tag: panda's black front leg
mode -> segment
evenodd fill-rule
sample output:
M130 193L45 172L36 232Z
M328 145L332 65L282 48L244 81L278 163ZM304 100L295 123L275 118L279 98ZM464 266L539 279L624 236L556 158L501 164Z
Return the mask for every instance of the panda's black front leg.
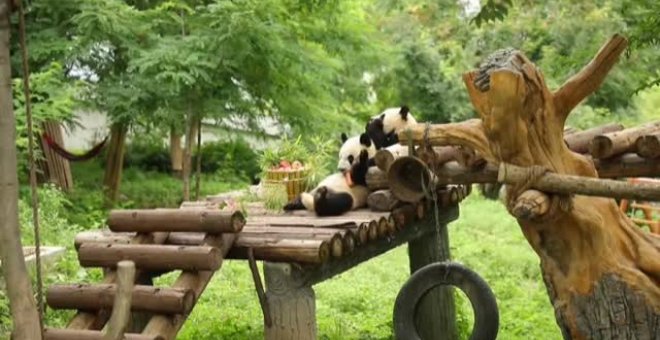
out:
M283 208L284 211L300 210L304 210L306 208L305 207L302 202L301 197L300 195L297 195L294 199L288 202Z
M314 198L314 207L315 211L318 216L339 216L351 210L353 205L353 200L351 194L344 192L335 192L324 186L317 189Z

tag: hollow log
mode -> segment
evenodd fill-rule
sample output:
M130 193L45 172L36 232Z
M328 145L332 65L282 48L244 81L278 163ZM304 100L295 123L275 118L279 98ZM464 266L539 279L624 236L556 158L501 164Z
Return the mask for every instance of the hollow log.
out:
M105 267L114 268L120 260L132 260L137 267L143 270L161 271L178 270L217 270L222 262L218 249L214 247L200 246L147 245L97 244L82 244L78 250L78 258L82 267Z
M239 234L234 245L229 252L227 256L228 259L248 259L247 248L253 248L255 259L259 260L277 262L291 262L315 264L319 264L328 260L330 256L330 246L327 241L319 240L283 239L278 239L261 237L245 236Z
M102 331L88 330L57 329L49 328L44 329L44 340L104 340L104 335ZM125 340L165 340L163 337L138 334L124 334Z
M622 213L613 199L578 195L561 197L546 193L551 200L570 202L559 209L550 209L533 219L520 216L517 220L527 240L540 258L541 268L558 324L565 339L649 339L657 336L657 326L660 322L660 238L643 231ZM598 88L627 46L626 38L615 34L600 50L591 62L554 92L547 88L542 73L521 52L510 49L496 51L476 70L464 74L463 78L472 103L481 119L462 123L433 125L429 131L430 139L437 145L468 145L493 164L507 163L521 167L542 166L557 174L590 177L597 177L596 168L589 158L570 151L562 137L565 122L572 109ZM507 186L508 206L515 206L530 184L535 182L534 176L527 176L528 181ZM628 148L616 138L608 152L596 152L600 158L615 155ZM621 131L622 139L630 140L634 133ZM421 131L413 131L414 138L420 138ZM399 139L405 141L405 134L400 134Z
M117 210L111 211L107 223L111 231L119 232L135 232L148 233L158 231L168 232L185 231L189 232L222 233L235 233L240 231L245 223L243 215L239 212L212 210L164 209L150 209L146 210Z
M113 284L75 284L73 285L54 285L48 289L46 297L48 306L54 309L76 309L94 311L113 308L117 285ZM192 290L186 289L162 288L144 285L137 285L133 287L131 310L167 314L187 314L191 311L194 297Z
M635 145L636 153L645 158L654 159L660 157L660 133L655 133L657 134L641 136L636 140Z
M638 138L644 135L653 134L660 132L660 122L653 122L632 128L626 129L622 131L608 133L594 137L589 147L589 151L594 158L603 159L629 152L635 152L635 144Z
M623 130L623 125L618 123L611 123L605 125L596 127L583 131L576 132L569 135L564 134L564 140L568 148L573 151L582 154L586 154L589 150L589 146L591 142L596 136L609 133Z

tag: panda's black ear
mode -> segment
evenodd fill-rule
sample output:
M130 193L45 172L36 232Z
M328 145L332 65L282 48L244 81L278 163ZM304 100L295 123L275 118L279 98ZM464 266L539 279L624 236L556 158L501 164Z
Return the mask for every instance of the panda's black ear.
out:
M344 134L342 131L341 135L341 139L342 143L345 143L346 142L348 138L345 132Z
M408 113L410 112L409 107L405 105L403 105L400 110L400 114L403 120L407 120Z
M364 133L360 135L360 144L365 145L363 146L370 147L371 145L371 140L368 135L367 133Z

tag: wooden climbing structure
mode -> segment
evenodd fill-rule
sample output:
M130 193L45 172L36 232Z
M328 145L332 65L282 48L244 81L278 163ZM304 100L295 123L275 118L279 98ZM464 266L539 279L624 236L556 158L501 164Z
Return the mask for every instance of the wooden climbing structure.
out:
M45 339L54 340L101 339L112 308L116 292L116 264L124 259L134 261L137 270L136 283L132 296L132 321L125 339L174 339L215 272L219 270L224 259L247 260L252 268L264 313L266 339L316 339L315 303L312 286L407 242L420 242L419 251L411 253L411 272L431 262L447 259L449 255L432 250L425 243L447 242L446 229L442 237L431 217L437 215L442 226L458 217L457 203L470 193L466 186L449 186L438 192L444 202L437 208L424 202L412 203L397 202L391 211L356 210L338 217L318 217L306 211L283 214L269 211L259 203L248 204L245 213L221 210L217 199L212 198L203 202L184 202L179 209L117 210L111 212L107 221L108 229L78 233L74 241L81 267L102 267L106 276L102 282L95 284L65 284L50 286L46 294L49 308L79 310L65 329L46 328ZM181 274L171 287L156 287L151 283L154 277L180 269ZM254 260L264 261L266 288L264 293ZM427 323L430 329L435 322L431 310Z

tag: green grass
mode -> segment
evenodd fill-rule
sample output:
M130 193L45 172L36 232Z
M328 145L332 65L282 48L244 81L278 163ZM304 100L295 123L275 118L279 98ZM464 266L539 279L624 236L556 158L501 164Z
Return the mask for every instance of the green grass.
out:
M491 286L497 297L500 313L500 339L561 339L546 292L540 277L539 261L525 240L518 226L500 203L486 200L474 194L461 205L461 218L449 226L450 240L453 260L464 263L479 273ZM319 339L391 339L393 302L400 288L409 275L407 248L402 246L336 277L315 286ZM46 276L46 284L99 281L101 276L100 270L84 270L79 267L72 241L75 234L82 230L97 228L103 223L106 213L101 207L101 195L97 190L102 177L101 169L93 163L74 166L75 191L66 196L50 188L42 189L42 225L45 244L67 246L67 254ZM220 339L259 339L263 337L262 316L247 263L243 261L226 261L211 282L179 335L179 339L201 340ZM121 206L134 207L177 206L181 189L180 182L166 174L148 173L127 169L123 178ZM210 176L204 178L204 194L216 193L237 188L241 183L227 183ZM24 243L31 244L29 201L22 190L21 216ZM458 319L464 337L471 325L471 309L466 299L460 297ZM48 310L46 322L49 327L62 327L74 313L70 311L56 312ZM0 295L0 339L11 328L5 297ZM172 273L157 279L157 284L166 285L172 282L178 274Z

